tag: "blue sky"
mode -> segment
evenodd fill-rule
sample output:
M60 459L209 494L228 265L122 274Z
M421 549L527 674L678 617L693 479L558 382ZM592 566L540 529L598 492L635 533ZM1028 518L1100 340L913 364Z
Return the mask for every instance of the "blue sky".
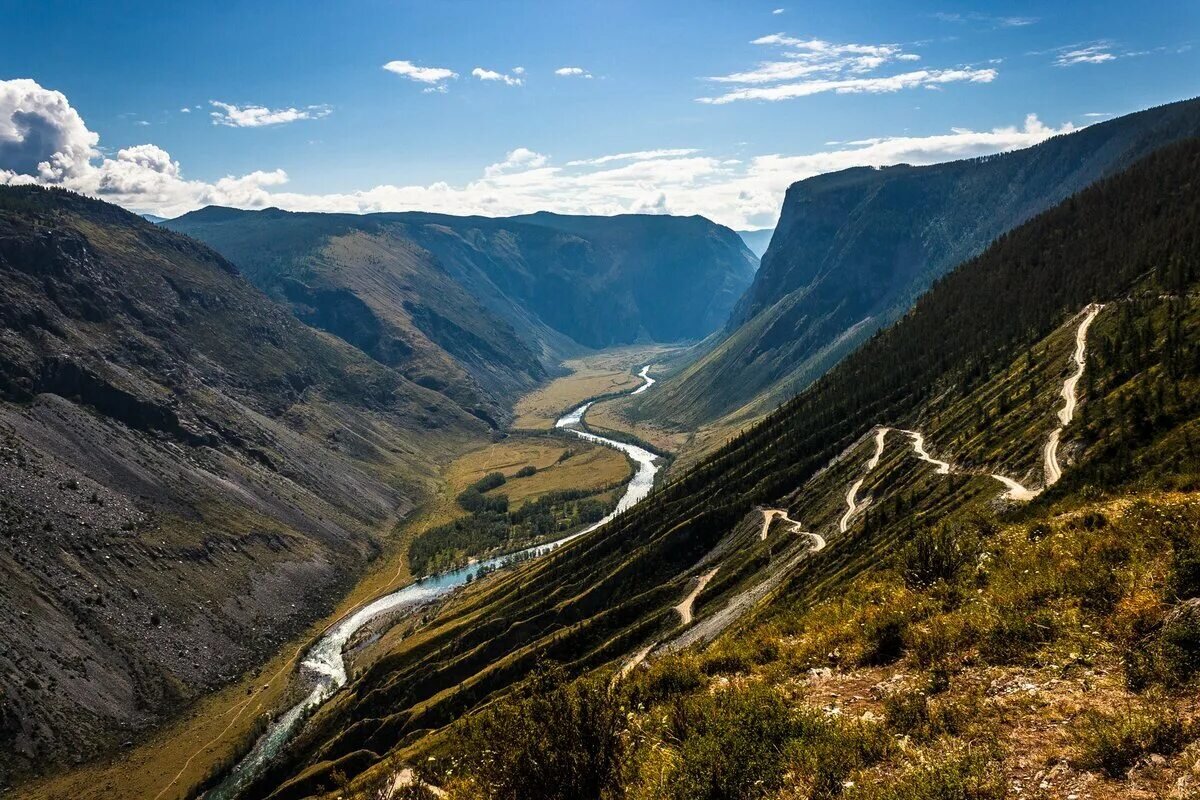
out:
M462 213L512 213L545 208L594 214L634 210L701 213L738 228L772 225L784 190L791 181L858 163L929 162L1032 144L1054 132L1200 93L1200 4L1190 0L1146 3L724 2L351 2L35 3L0 0L5 45L0 50L0 180L61 183L140 210L174 214L208 203L354 211L415 208Z

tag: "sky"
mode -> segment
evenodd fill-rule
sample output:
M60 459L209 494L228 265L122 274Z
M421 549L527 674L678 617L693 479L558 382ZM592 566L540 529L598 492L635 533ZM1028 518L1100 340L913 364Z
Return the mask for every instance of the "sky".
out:
M172 216L210 204L359 213L410 209L495 216L544 210L585 214L646 213L700 214L739 230L772 227L789 184L825 172L861 165L926 164L1018 148L1119 115L1200 94L1200 4L1194 0L1132 2L929 2L633 0L492 2L379 0L167 3L0 0L0 182L65 186L141 212Z

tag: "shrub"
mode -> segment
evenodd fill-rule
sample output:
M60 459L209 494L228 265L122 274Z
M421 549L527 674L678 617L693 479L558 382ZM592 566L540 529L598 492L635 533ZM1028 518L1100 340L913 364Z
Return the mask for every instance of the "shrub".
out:
M886 785L870 787L854 796L863 800L1000 800L1006 796L1006 787L1002 774L985 755L977 753L960 754L952 753L944 758L915 767L889 781Z
M1123 777L1140 758L1148 754L1172 755L1182 749L1187 738L1183 724L1169 709L1154 708L1129 711L1113 715L1094 712L1086 715L1075 728L1075 734L1081 753L1080 765L1087 769L1098 769L1115 778Z
M522 800L533 797L560 800L600 797L617 790L625 744L626 717L617 700L601 681L568 681L561 667L542 667L516 696L496 702L468 721L463 732L466 769L474 775L481 796L496 800Z
M518 470L515 474L515 478L524 478L533 476L538 472L537 467L533 465L527 465Z
M862 664L879 666L895 662L904 652L904 641L907 628L907 619L899 611L885 610L872 617L864 626L864 648L861 658Z
M929 587L940 581L951 582L958 576L962 569L975 561L979 553L978 540L971 534L943 527L920 530L905 551L903 559L903 571L906 584L911 588Z
M1006 664L1026 661L1039 646L1053 640L1057 635L1058 623L1050 609L1042 607L1029 609L1016 606L1005 606L1000 611L997 619L986 632L981 643L981 654L993 663Z

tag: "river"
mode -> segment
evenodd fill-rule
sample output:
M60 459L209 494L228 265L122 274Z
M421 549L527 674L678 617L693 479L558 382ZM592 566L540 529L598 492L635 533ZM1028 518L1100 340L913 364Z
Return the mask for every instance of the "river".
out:
M349 639L367 623L383 614L415 609L468 583L479 573L500 567L518 558L538 557L604 525L646 497L651 491L658 468L656 455L638 446L605 438L580 429L584 415L592 403L587 401L556 421L555 428L577 437L622 451L637 464L636 471L612 512L586 528L557 540L470 564L464 567L424 578L361 607L328 630L306 654L300 666L300 674L312 687L308 695L272 723L250 751L219 784L204 795L205 800L232 800L256 778L290 739L301 722L348 682L343 650ZM646 365L638 374L644 381L629 394L639 394L655 383Z

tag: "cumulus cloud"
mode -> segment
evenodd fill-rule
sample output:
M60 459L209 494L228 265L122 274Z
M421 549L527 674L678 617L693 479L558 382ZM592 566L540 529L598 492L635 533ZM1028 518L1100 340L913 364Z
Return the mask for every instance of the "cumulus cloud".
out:
M773 16L774 15L779 15L784 13L786 9L782 8L777 8L772 11Z
M548 155L523 146L510 150L502 160L484 167L479 177L456 186L443 181L425 185L379 185L352 192L313 194L286 191L288 176L283 170L261 170L208 182L188 178L182 165L156 144L141 144L119 149L114 157L101 155L98 139L60 93L47 90L30 81L0 81L0 183L36 183L63 187L102 198L137 211L172 216L213 203L252 209L273 206L300 211L365 212L407 210L498 216L545 210L585 214L612 214L628 212L698 214L739 229L773 226L786 188L797 180L854 166L883 166L896 163L927 164L1030 146L1073 127L1050 128L1031 114L1022 125L985 131L958 129L928 137L869 137L801 155L775 153L739 159L706 154L692 148L659 148L576 159L555 167Z
M88 130L83 120L61 92L45 89L31 79L0 81L0 169L14 174L32 176L48 181L62 180L78 174L97 153L98 135Z
M555 70L555 74L562 77L577 77L592 78L591 73L577 66L565 66Z
M325 117L332 113L332 109L326 105L312 105L302 109L293 108L275 109L254 105L241 106L214 100L209 102L216 110L209 113L215 125L244 128L249 127L262 127L289 123L302 120L311 120Z
M440 85L439 91L445 92L445 81L459 78L458 74L450 69L438 67L421 67L407 60L393 60L383 65L383 69L406 78L420 83Z
M829 92L841 94L886 93L919 87L936 88L946 83L961 82L986 83L995 79L997 72L994 68L958 67L950 69L918 70L883 76L874 73L891 62L910 62L920 60L920 56L907 52L898 44L838 44L815 38L803 39L776 32L751 41L753 45L777 48L777 57L760 62L751 69L706 78L715 84L734 84L738 86L719 95L696 98L699 103L719 105L746 100L780 101Z
M523 84L522 78L479 67L475 67L472 71L471 75L483 81L502 82L509 86L519 86ZM517 75L523 74L524 69L519 67L513 72Z

